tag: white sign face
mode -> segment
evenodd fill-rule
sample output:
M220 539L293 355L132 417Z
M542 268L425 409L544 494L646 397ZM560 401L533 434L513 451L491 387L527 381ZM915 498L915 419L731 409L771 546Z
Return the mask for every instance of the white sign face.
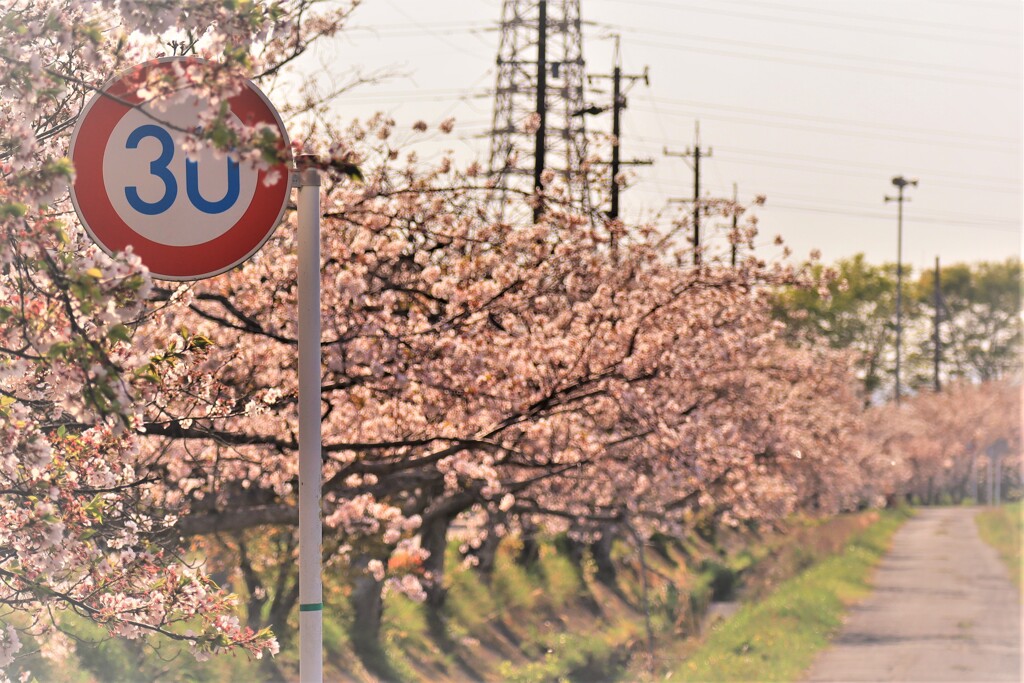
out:
M188 97L153 116L148 116L145 108L128 112L114 128L106 146L102 171L105 188L125 188L124 192L110 192L110 200L114 210L140 234L151 240L174 246L188 246L201 244L221 236L240 220L257 190L258 173L250 164L241 165L208 148L201 149L195 159L186 155L182 147L186 136L182 131L197 120L202 104L197 98ZM154 118L168 122L170 126L154 124ZM230 116L237 123L238 116Z
M170 70L184 57L146 63L108 83L87 105L72 136L71 155L77 171L71 197L84 226L96 242L110 254L130 246L156 277L174 280L198 279L221 273L248 259L271 235L287 205L289 186L287 163L262 172L248 164L236 162L209 146L185 153L186 132L197 126L208 103L187 87L166 100L142 103L134 91L155 70ZM261 92L253 84L230 100L229 118L234 124L270 126L278 130L283 158L288 152L287 136L280 118ZM189 66L204 63L189 59Z

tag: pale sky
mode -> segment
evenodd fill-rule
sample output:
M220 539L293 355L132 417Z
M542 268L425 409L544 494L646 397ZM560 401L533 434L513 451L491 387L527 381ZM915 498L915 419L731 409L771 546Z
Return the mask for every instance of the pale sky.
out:
M681 151L693 143L694 122L700 120L702 146L713 148L713 156L702 161L702 189L717 197L729 198L736 182L741 202L766 194L767 205L758 210L764 254L772 257L771 239L780 234L799 258L818 247L827 263L863 251L871 262L896 261L896 204L883 202L895 174L920 179L919 188L908 188L903 227L904 262L931 268L937 255L946 263L1021 257L1024 90L1022 86L1024 2L1002 0L581 0L587 71L610 73L613 31L621 34L624 72L638 73L648 66L652 83L633 87L623 121L622 157L652 157L655 165L640 169L621 198L624 218L643 219L664 208L667 198L691 196L693 173L682 159L662 156L663 147ZM383 69L399 75L357 89L337 102L335 109L340 121L386 111L403 131L421 119L433 124L455 115L455 133L444 142L461 160L487 163L501 0L364 0L347 31L305 62L343 78L354 68L369 74ZM588 128L610 131L611 115L588 117ZM593 92L587 100L605 106L611 95Z

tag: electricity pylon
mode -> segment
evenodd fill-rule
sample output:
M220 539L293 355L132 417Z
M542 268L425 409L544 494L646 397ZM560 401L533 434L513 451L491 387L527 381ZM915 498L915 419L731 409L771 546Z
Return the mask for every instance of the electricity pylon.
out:
M497 59L497 81L491 138L490 169L504 206L511 192L530 194L543 189L545 168L561 177L567 188L570 201L586 209L589 203L584 167L586 144L583 117L572 115L584 108L585 63L583 59L580 0L503 0L501 34ZM544 210L539 205L533 215L536 220Z

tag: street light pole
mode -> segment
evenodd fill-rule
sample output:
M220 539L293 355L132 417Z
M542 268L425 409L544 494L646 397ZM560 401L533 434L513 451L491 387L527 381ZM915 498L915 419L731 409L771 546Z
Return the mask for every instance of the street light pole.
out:
M303 155L297 158L293 184L299 188L297 204L298 236L298 285L299 459L298 488L299 540L299 678L302 683L323 683L323 626L321 489L322 445L321 422L321 309L320 252L320 192L321 180L315 156Z
M903 203L910 200L904 197L904 189L907 185L918 186L918 180L908 180L901 176L897 176L892 179L892 184L898 188L898 197L885 196L885 202L897 201L898 205L897 277L896 298L896 360L895 377L896 385L895 396L896 404L900 406L901 398L901 355L902 333L902 233Z

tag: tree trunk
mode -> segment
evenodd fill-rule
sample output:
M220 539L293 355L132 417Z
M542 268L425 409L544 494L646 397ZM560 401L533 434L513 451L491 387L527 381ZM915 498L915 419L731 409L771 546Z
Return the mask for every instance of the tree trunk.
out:
M615 586L616 570L611 555L611 551L615 536L615 527L606 524L602 529L601 536L589 546L597 569L595 576L601 582L609 586Z
M476 570L489 580L493 573L497 556L497 552L503 537L498 535L494 527L491 527L487 533L479 548L472 551L477 559Z
M444 586L445 559L449 527L454 519L473 504L474 498L465 491L439 501L424 514L420 530L421 547L429 552L429 556L424 562L424 568L428 575L425 587L428 624L435 639L440 643L445 644L449 642L443 610L446 597L446 590Z
M426 603L431 612L440 613L445 601L446 591L444 587L445 555L447 543L448 532L452 518L445 513L426 517L420 529L421 539L421 546L430 553L424 562L424 568L430 577L425 586L427 596Z
M556 541L556 545L568 558L578 573L581 573L583 558L586 551L586 545L566 533L558 537Z
M372 557L361 555L352 562L356 574L352 584L351 603L355 615L351 633L352 643L357 655L365 662L374 660L379 650L379 639L382 621L383 605L381 589L383 584L365 571Z
M261 674L261 681L264 683L286 683L288 679L273 657L265 656L259 660L258 668Z
M522 544L522 548L517 558L517 564L526 567L535 566L539 560L540 552L540 547L537 538L537 533L538 529L536 525L524 519L521 524L521 529L520 536Z

